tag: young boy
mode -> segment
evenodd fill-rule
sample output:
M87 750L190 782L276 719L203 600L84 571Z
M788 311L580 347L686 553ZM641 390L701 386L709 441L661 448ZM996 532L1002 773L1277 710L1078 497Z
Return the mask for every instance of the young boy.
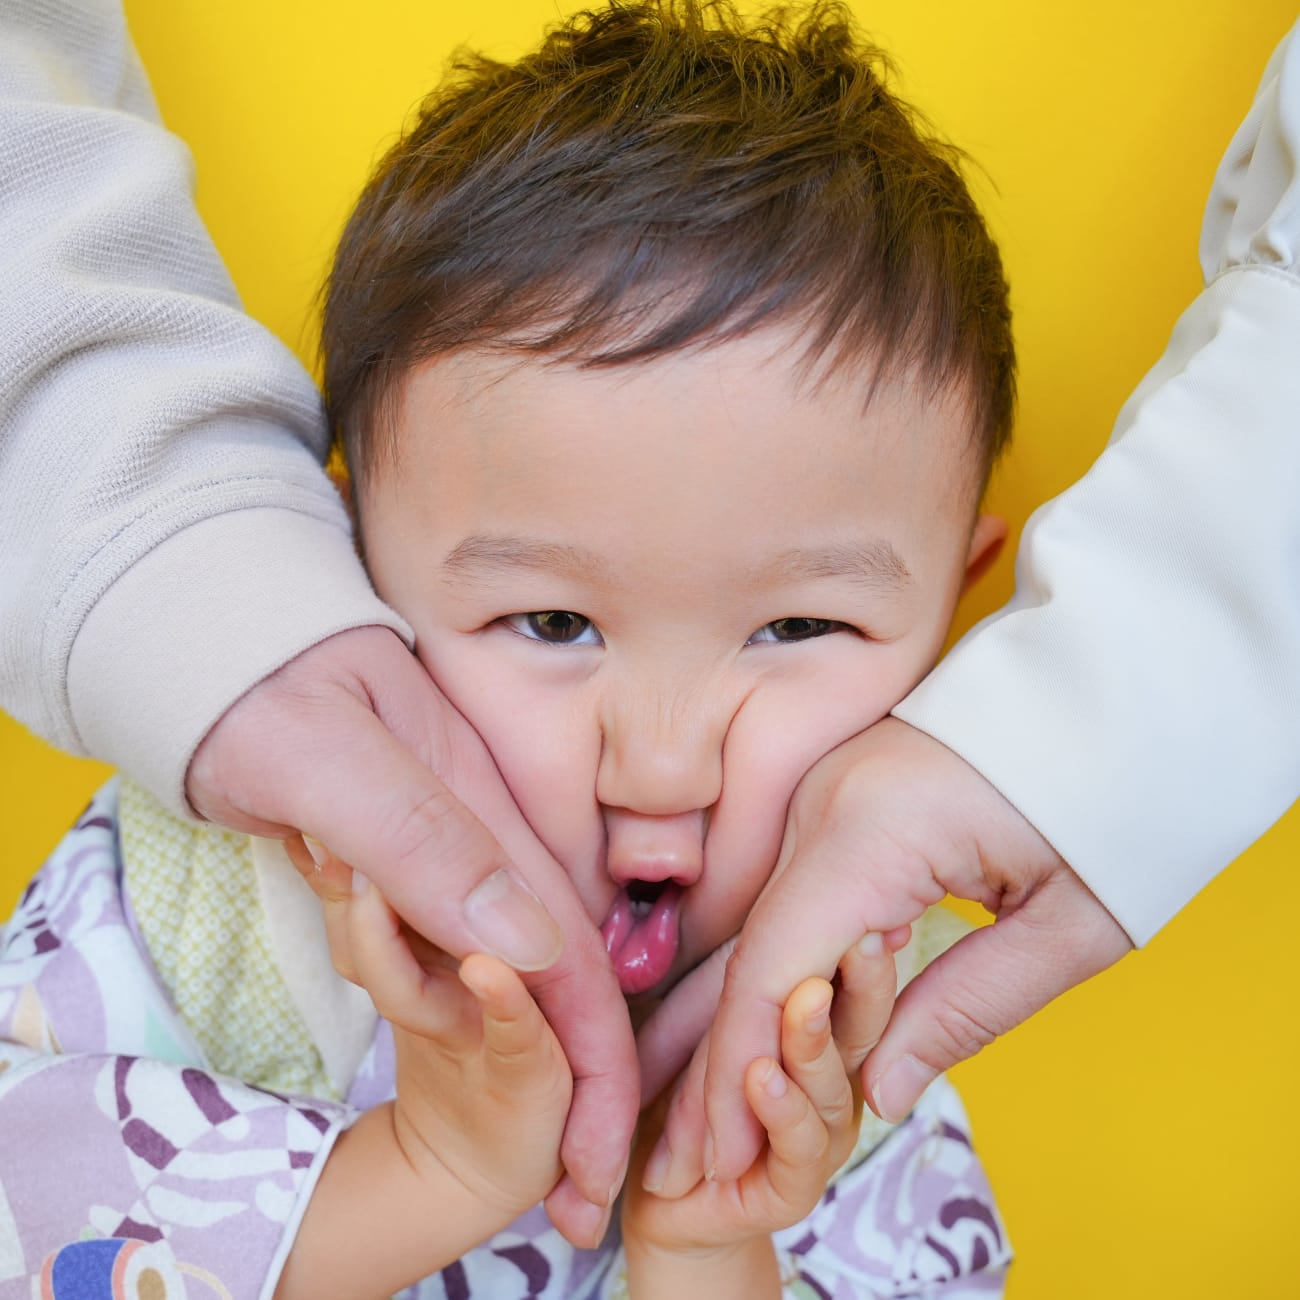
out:
M577 16L513 67L466 58L381 165L344 234L328 291L324 336L327 396L349 467L361 541L376 589L416 630L419 657L486 742L520 807L600 925L636 1016L738 929L776 862L790 792L818 757L888 712L938 657L959 591L995 554L1003 529L977 510L988 470L1011 424L1013 356L1001 263L945 148L923 139L830 5L792 23L745 24L724 10L663 2ZM0 977L0 1131L20 1138L0 1166L0 1259L42 1273L43 1295L155 1295L224 1294L498 1296L996 1295L1008 1254L954 1096L941 1082L897 1131L864 1125L832 1036L830 985L810 979L785 1006L781 1060L753 1063L745 1092L769 1142L739 1183L662 1187L661 1107L646 1118L616 1228L597 1250L573 1251L533 1207L554 1183L571 1079L556 1042L514 973L487 956L451 967L400 927L365 881L331 933L336 960L371 996L333 976L319 910L277 845L174 822L129 783L102 795L30 889L6 933ZM889 960L876 939L845 957L845 983L878 981Z

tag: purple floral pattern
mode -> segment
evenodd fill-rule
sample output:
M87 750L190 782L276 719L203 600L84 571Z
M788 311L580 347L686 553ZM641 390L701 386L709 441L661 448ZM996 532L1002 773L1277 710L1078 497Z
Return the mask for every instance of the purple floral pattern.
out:
M123 894L116 831L116 783L110 783L96 798L28 889L0 939L0 1300L85 1295L92 1275L111 1279L105 1295L135 1295L129 1279L147 1272L156 1296L268 1297L333 1139L359 1112L393 1095L392 1035L382 1022L345 1105L277 1094L211 1073L139 944ZM933 1297L951 1300L999 1295L1011 1253L955 1091L942 1080L929 1090L912 1116L871 1150L856 1152L809 1218L775 1238L790 1300ZM403 1293L411 1300L618 1300L628 1294L616 1230L595 1252L571 1249L538 1207L440 1273Z

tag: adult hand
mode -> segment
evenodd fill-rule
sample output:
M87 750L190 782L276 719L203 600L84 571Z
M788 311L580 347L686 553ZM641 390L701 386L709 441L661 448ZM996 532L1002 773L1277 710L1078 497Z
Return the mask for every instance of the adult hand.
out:
M339 633L305 652L263 681L224 714L197 750L187 775L187 796L199 815L234 829L285 840L295 861L322 898L328 927L350 888L350 866L372 880L411 927L456 958L477 950L491 953L520 969L564 1049L574 1076L574 1098L561 1152L567 1174L546 1202L553 1221L576 1245L595 1245L623 1176L637 1109L637 1076L633 1040L625 1006L601 941L564 872L526 826L480 738L443 696L394 632L368 626ZM299 835L326 869L314 871Z
M702 1160L722 1179L733 1178L754 1160L761 1136L741 1097L744 1070L755 1057L775 1055L782 1004L802 978L830 974L865 935L889 933L912 922L946 894L981 902L997 922L968 935L925 970L900 995L888 1025L861 1067L865 1097L883 1119L902 1119L935 1074L972 1055L1066 990L1112 964L1133 946L1124 931L1053 848L981 775L939 742L890 717L826 755L804 778L793 797L776 875L750 915L729 961L712 1033L705 1083L705 1104L712 1149ZM673 1164L702 1158L686 1139L677 1150L670 1132Z

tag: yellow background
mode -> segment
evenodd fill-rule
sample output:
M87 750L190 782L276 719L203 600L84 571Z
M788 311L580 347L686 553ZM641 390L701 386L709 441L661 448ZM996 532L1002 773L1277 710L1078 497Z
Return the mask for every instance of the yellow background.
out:
M1206 891L1142 953L1063 1000L957 1073L1019 1253L1009 1294L1015 1299L1284 1297L1299 1294L1294 1253L1300 1130L1292 1117L1298 1040L1291 948L1300 904L1300 813L1295 812ZM985 170L975 180L1009 265L1022 363L1022 400L1016 448L993 484L993 505L1019 527L1033 507L1075 479L1099 452L1119 404L1161 349L1177 313L1199 286L1195 252L1200 213L1216 161L1247 105L1269 52L1295 16L1293 0L1106 0L1076 7L1031 0L887 0L856 6L864 23L896 56L904 88ZM126 6L168 124L192 144L198 166L200 206L252 312L306 355L313 293L347 205L380 149L460 40L515 53L567 4L548 0L383 0L364 6L336 0L131 0ZM0 867L0 915L105 770L56 755L0 716L0 820L9 847ZM1012 580L1009 556L962 607L961 628L1006 599Z

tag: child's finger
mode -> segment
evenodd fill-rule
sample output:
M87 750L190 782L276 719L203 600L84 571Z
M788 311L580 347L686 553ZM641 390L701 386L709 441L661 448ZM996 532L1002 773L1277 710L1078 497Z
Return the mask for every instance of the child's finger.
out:
M442 1039L457 1037L466 1030L466 1010L478 1018L472 1002L464 995L451 969L435 963L425 967L416 961L402 933L401 923L380 892L356 873L357 887L347 908L347 945L358 983L367 990L380 1014L397 1026L427 1038Z
M503 962L487 954L477 953L466 957L460 964L459 978L481 1008L483 1041L490 1053L506 1068L532 1067L549 1031L547 1024L539 1008L517 973Z
M306 836L291 837L283 841L286 854L302 878L315 893L321 905L332 965L339 974L353 983L359 983L347 940L347 920L352 892L352 869L336 857L323 843Z
M823 1193L830 1171L830 1134L809 1099L772 1058L761 1058L751 1063L745 1075L745 1096L767 1134L768 1148L765 1159L766 1181L777 1204L768 1206L766 1212L775 1226L786 1226L809 1212Z
M825 979L813 978L802 982L788 998L782 1013L782 1061L790 1077L806 1096L825 1126L835 1147L852 1137L859 1114L859 1105L839 1051L831 1035L832 987Z
M908 931L904 929L885 935L874 932L868 934L846 953L839 964L840 988L832 1010L833 1035L846 1069L853 1077L870 1051L880 1039L890 1019L897 993L897 976L894 955L895 948L906 942Z

